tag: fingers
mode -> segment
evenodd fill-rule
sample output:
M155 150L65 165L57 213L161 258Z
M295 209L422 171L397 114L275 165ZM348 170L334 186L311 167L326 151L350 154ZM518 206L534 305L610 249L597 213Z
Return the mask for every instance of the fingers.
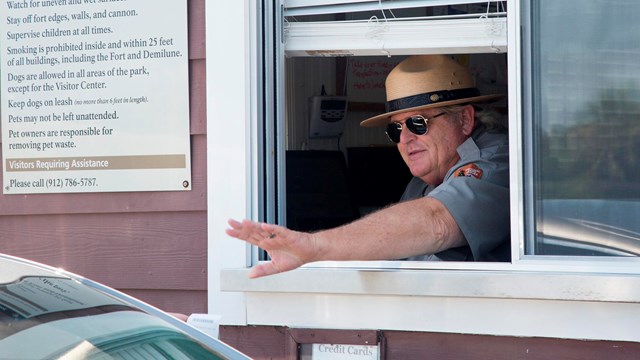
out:
M281 231L278 226L264 223L258 223L246 219L241 222L231 219L228 222L230 228L225 231L228 235L248 242L254 245L259 245L266 240L274 239Z
M275 266L272 261L268 262L262 263L255 266L249 271L248 277L251 279L272 275L283 272Z
M298 267L304 263L295 249L291 247L292 241L298 233L281 226L271 224L254 222L249 220L238 221L231 219L228 222L230 228L225 230L228 235L255 245L269 252L271 257L271 261L261 263L253 267L249 273L249 278L257 278L280 273L291 270Z

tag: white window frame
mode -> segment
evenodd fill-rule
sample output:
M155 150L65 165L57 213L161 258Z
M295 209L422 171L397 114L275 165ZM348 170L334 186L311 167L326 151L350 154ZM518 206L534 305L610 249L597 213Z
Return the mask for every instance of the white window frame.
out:
M338 22L286 23L284 50L287 56L318 56L313 53L321 50L325 56L355 55L360 56L381 55L485 53L508 51L509 103L510 122L509 126L510 150L512 257L512 264L407 262L401 261L363 262L325 262L306 265L310 267L333 268L346 267L350 268L429 269L480 269L542 271L568 271L602 273L639 274L637 258L583 257L567 257L526 255L524 250L526 234L523 221L526 214L523 189L525 182L523 141L524 137L523 118L530 119L529 113L520 110L526 106L522 93L523 84L519 75L523 73L521 52L523 48L520 42L520 14L515 12L520 5L519 1L507 1L509 18L468 18L439 20L384 22L385 30L374 39L370 39L365 35L380 23L342 21ZM325 10L378 9L381 5L378 1L364 0L347 4L334 0L285 0L286 5L293 7L284 11L293 14L323 14ZM394 8L413 7L418 2L429 6L447 4L461 4L487 1L441 0L419 0L415 1L394 1L384 7ZM448 34L449 37L426 37L419 34ZM285 200L283 194L279 200L282 204ZM507 38L507 33L516 34Z
M459 19L454 22L450 20L431 20L427 22L419 20L397 22L379 19L371 22L317 23L312 24L291 22L287 24L286 49L287 56L309 56L310 53L321 52L327 57L333 53L338 56L387 56L407 54L441 54L505 52L507 48L505 17L495 19ZM451 37L423 36L418 38L414 34L447 34ZM374 35L362 36L367 33Z
M519 36L508 36L509 112L514 119L510 121L511 195L512 263L454 263L432 262L326 262L310 264L299 270L262 279L247 280L248 267L256 260L249 260L252 249L223 235L227 218L258 218L256 175L259 167L256 161L256 139L258 96L255 91L258 80L254 58L256 43L251 25L256 7L246 0L207 6L207 74L209 214L209 310L223 315L222 324L280 325L331 328L366 328L504 335L640 341L635 327L640 318L640 281L636 259L608 259L590 258L563 260L547 257L524 255L524 232L523 173L522 122L523 110L521 45ZM508 5L507 30L509 34L520 34L521 1L509 0ZM232 92L222 93L221 81L230 68L234 69ZM229 122L228 118L245 119L245 124ZM227 10L224 21L219 17L221 7ZM214 131L221 123L226 127L224 133Z

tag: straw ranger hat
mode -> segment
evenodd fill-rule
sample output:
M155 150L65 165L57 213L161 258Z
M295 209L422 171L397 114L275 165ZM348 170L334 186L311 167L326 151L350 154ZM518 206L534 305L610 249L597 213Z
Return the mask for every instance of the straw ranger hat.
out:
M390 116L401 112L448 106L466 103L494 101L504 96L502 94L482 95L475 86L470 70L446 55L418 55L409 57L398 64L388 75L385 83L386 91L386 113L362 121L360 125L364 127L375 127L384 126L389 123Z

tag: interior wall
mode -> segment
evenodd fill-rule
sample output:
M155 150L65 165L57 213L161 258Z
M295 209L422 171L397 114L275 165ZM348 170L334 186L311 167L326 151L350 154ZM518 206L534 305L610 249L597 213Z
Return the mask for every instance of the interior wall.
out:
M287 82L287 150L340 150L345 152L347 147L376 146L394 146L389 141L381 128L363 128L358 124L363 120L380 113L379 108L368 111L361 109L356 110L348 109L344 124L344 134L339 138L309 138L309 100L312 96L321 95L323 84L327 95L337 95L343 93L343 84L339 82L336 63L338 58L320 57L299 57L288 59L286 64Z
M340 150L345 152L347 147L394 146L387 138L383 128L364 128L359 125L361 121L384 112L385 95L383 86L386 75L379 73L383 70L389 70L405 57L401 56L390 57L381 56L376 58L372 57L303 57L289 58L286 62L287 150ZM321 95L323 85L327 95L331 96L347 94L349 105L344 124L344 131L341 137L323 138L309 138L309 100L312 96ZM456 55L456 59L470 68L475 79L476 85L483 94L507 93L507 83L506 54L474 54L470 55ZM354 86L354 63L369 61L379 63L389 62L388 68L376 68L377 75L361 75L373 77L376 84L366 84L376 89L361 90ZM496 105L506 107L506 99Z

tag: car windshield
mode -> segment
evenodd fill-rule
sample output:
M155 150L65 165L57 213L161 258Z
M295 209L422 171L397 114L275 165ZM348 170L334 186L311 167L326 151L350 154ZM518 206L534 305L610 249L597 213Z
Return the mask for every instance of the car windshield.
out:
M168 322L139 310L117 299L68 278L36 276L22 278L12 283L0 285L0 359L211 359L223 359L211 350Z

